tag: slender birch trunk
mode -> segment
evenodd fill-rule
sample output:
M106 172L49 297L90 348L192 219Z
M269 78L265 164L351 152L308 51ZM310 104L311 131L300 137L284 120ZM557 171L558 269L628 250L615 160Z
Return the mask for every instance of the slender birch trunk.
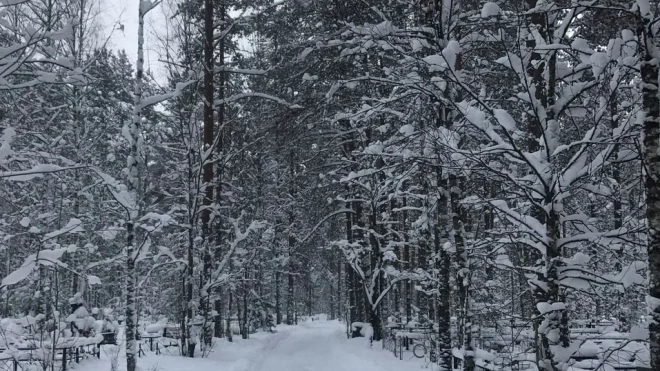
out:
M138 44L136 70L136 76L134 88L134 107L132 120L128 132L130 136L131 149L127 162L128 175L127 190L132 196L133 205L129 212L129 217L126 223L127 240L126 244L126 264L125 268L126 290L125 331L126 345L127 371L136 371L136 342L137 320L135 288L137 278L135 269L136 241L135 227L138 217L139 203L138 194L140 187L140 170L138 164L142 141L140 137L142 114L142 97L144 66L144 22L145 14L149 9L141 4L139 8Z

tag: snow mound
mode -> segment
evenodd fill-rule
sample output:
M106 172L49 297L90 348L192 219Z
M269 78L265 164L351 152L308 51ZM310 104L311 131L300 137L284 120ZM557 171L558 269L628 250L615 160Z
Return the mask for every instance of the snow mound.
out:
M499 6L499 5L493 2L486 2L483 6L481 12L481 18L487 18L500 15L501 10Z

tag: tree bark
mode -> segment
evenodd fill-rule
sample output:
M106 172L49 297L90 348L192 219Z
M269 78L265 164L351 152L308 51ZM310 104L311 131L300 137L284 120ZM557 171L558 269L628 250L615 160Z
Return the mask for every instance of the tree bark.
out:
M247 269L244 275L243 290L243 324L241 334L243 339L248 339L249 335L249 322L248 299L248 283L249 275Z
M653 20L651 14L642 15L642 26L638 32L638 35L643 47L643 59L641 67L642 89L642 108L645 114L643 125L644 160L646 169L646 212L648 227L648 240L647 244L648 254L649 292L647 299L650 320L649 324L650 346L650 365L652 371L660 371L660 100L658 96L659 88L658 80L660 71L659 66L660 50L654 42Z
M539 355L538 359L540 367L549 370L556 370L559 362L569 361L562 359L557 359L558 353L552 350L558 346L566 348L570 345L568 319L560 286L559 272L564 263L559 241L561 237L560 212L562 200L556 198L558 190L551 184L545 187L544 191L543 208L535 208L532 215L546 226L546 234L545 275L541 274L538 279L546 284L546 288L537 287L536 304L547 307L541 314L543 320L538 329L537 349ZM548 151L551 149L541 147L538 143L539 139L552 134L543 129L552 127L555 119L553 107L555 102L555 91L557 82L555 77L556 67L556 53L552 52L545 56L535 50L537 44L530 31L530 35L525 42L527 48L531 53L530 61L527 67L527 73L531 77L534 88L534 98L546 113L545 117L538 112L534 115L535 119L531 120L529 152ZM540 11L536 11L530 14L530 23L548 45L553 43L554 35L554 24L548 22L547 14ZM535 8L538 0L527 0L529 9ZM550 162L552 153L545 153Z
M374 234L378 231L377 218L378 218L376 205L374 203L370 217L370 236L369 236L371 248L370 261L371 268L370 269L371 275L377 277L368 280L374 284L371 290L370 297L367 303L368 309L369 321L373 330L373 341L380 341L382 338L382 333L377 301L380 295L382 287L382 275L380 271L380 267L382 264L382 256L381 245L379 237Z
M137 332L137 317L135 292L137 279L135 267L136 243L136 233L135 228L139 215L140 170L138 164L138 160L141 150L140 146L141 142L140 138L142 114L142 97L144 66L144 20L146 9L142 6L139 7L138 43L135 84L134 89L134 105L132 121L129 128L131 148L127 163L128 172L127 191L133 195L133 202L132 209L128 210L129 215L126 224L126 264L125 268L126 292L125 327L127 371L135 371L137 364L136 360L137 346L136 338Z
M402 207L404 211L402 213L402 225L404 241L403 258L406 270L411 271L412 269L410 247L408 230L407 209L407 197L402 197ZM405 301L405 322L408 323L412 320L412 288L413 286L411 280L405 280L404 286L405 296L404 303Z
M357 302L356 298L355 275L353 267L348 263L346 263L345 272L346 270L346 287L348 299L347 323L349 326L356 321L357 315ZM349 244L353 244L353 213L349 212L346 215L346 237ZM351 207L352 203L347 201L347 207Z
M455 282L456 286L455 291L458 301L458 345L462 347L464 351L464 371L474 371L475 367L474 356L472 341L472 329L471 324L472 320L470 310L469 295L470 297L471 274L469 264L469 258L465 243L464 228L460 206L461 190L461 178L453 174L449 174L449 183L450 201L454 239L456 269L457 269Z
M291 257L289 257L290 261L288 265L287 282L287 305L286 309L287 315L286 322L289 326L294 324L294 282L293 265L291 262Z
M275 270L276 268L275 277L275 299L276 321L277 326L282 323L281 299L281 292L280 294L281 286L281 277L280 266L276 263Z
M443 189L439 187L436 215L436 221L434 227L434 246L436 254L436 267L438 274L438 284L437 303L436 320L438 324L438 331L439 365L445 370L450 370L452 366L451 312L451 285L450 280L451 262L449 252L444 248L443 243L449 241L449 232L451 229L450 221L447 217L449 214L447 191L449 189L447 181L443 180L440 168L436 168L437 185L444 185Z
M294 296L294 258L296 238L292 228L294 228L295 216L293 206L290 206L288 212L288 227L287 231L288 235L288 249L289 253L288 270L287 305L287 324L290 325L294 324L294 313L295 309ZM294 176L295 178L293 151L289 152L289 173L290 179L289 196L291 200L295 199L295 195Z
M214 83L213 79L214 57L214 17L213 6L214 0L204 0L204 92L203 133L204 153L208 153L208 157L203 159L203 186L204 192L203 205L201 213L203 258L202 277L200 295L200 311L203 317L201 340L204 348L211 346L212 340L212 327L210 293L208 287L210 283L212 259L211 250L211 219L214 190L212 185L213 177L213 153L212 148L214 140Z
M341 252L338 252L337 261L337 285L336 289L337 293L337 298L336 300L337 304L336 308L337 312L337 317L341 319L342 307L342 294L341 296L342 288L342 259Z
M233 342L233 334L231 326L232 311L233 301L233 293L230 289L229 294L228 303L227 307L226 322L227 339L229 342Z
M220 214L222 197L222 184L224 171L224 167L221 161L224 157L223 136L225 121L225 106L224 102L225 94L225 84L226 76L223 70L225 63L225 41L224 36L218 41L218 54L217 58L220 69L218 76L217 91L219 104L215 105L217 112L217 129L216 154L217 162L215 174L216 181L215 188L215 202L218 212L214 223L215 229L215 247L216 251L214 253L216 262L222 259L221 255L222 249L218 248L222 245L222 227ZM221 314L222 302L221 288L216 288L216 294L218 297L215 301L215 309L218 313L215 318L214 331L217 337L224 337L223 324L223 318ZM221 25L225 20L225 12L224 1L221 1L218 7L218 14Z

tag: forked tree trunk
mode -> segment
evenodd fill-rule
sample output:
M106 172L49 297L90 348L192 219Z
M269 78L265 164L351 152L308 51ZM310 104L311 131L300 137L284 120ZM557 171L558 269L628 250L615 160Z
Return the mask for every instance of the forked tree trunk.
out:
M372 278L373 285L369 299L366 304L368 311L368 320L372 327L373 333L372 337L373 341L380 341L382 338L381 324L378 307L378 299L381 293L383 284L382 279L382 274L379 269L382 264L381 239L375 234L379 232L377 221L377 207L374 203L371 208L371 212L369 220L370 224L370 233L369 238L371 247L370 262L370 271L372 276L376 275L375 279Z
M542 320L538 328L537 349L539 366L544 370L558 370L558 362L564 362L564 352L557 351L558 347L567 348L570 344L567 314L560 287L559 273L564 263L560 243L561 233L560 216L561 200L557 198L557 189L550 183L544 190L544 208L536 208L534 216L545 225L546 235L545 275L541 274L538 279L547 287L538 287L536 300L537 308L544 308L541 312ZM529 151L549 151L549 148L542 148L536 143L540 138L549 135L543 128L552 127L552 123L555 119L554 115L555 91L557 82L555 77L556 67L556 53L552 52L546 56L537 51L537 40L530 31L525 41L527 49L531 52L530 62L527 66L527 72L533 82L535 104L541 106L546 113L545 118L540 114L535 115L536 119L531 121ZM536 10L529 16L531 24L547 44L552 44L554 39L554 24L548 22L548 14ZM537 0L527 0L529 10L537 7ZM546 153L546 157L551 161L552 153Z

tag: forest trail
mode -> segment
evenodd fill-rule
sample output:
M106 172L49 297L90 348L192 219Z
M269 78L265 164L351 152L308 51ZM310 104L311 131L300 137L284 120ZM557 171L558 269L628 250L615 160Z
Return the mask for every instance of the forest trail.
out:
M314 322L306 322L296 326L287 327L276 334L266 346L263 353L258 355L258 358L243 371L287 371L291 370L302 371L372 371L393 370L373 359L373 354L369 356L358 350L370 352L364 339L350 341L346 339L345 330L341 325L333 321L318 321Z

